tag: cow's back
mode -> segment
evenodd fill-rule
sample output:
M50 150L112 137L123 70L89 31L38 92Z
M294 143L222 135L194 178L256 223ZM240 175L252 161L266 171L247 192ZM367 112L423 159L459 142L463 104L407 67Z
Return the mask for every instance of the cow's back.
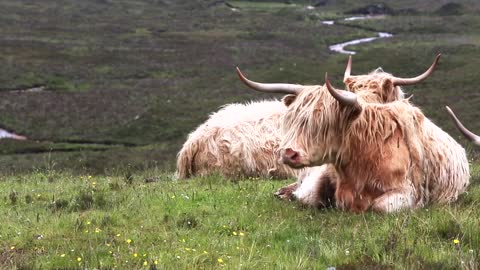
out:
M427 200L434 203L447 203L455 201L460 193L464 192L469 183L470 174L469 173L469 166L465 150L462 146L455 141L452 137L426 118L423 121L423 152L424 157L423 162L423 168L426 175L425 192L428 192Z
M280 141L280 120L286 109L285 105L279 101L261 101L247 104L233 104L227 105L217 112L212 114L209 119L190 134L178 155L177 164L177 174L179 178L186 178L196 175L206 175L217 171L223 175L231 177L245 177L270 176L278 178L286 178L293 175L293 170L278 162L277 157L278 146Z

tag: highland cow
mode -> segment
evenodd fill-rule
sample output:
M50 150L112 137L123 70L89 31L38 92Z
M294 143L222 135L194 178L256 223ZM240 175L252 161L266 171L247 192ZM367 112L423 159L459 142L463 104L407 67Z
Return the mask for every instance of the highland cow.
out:
M278 150L281 139L280 132L281 118L286 111L286 107L281 101L261 101L245 104L233 104L227 105L217 112L212 114L209 119L190 134L178 155L177 164L177 175L180 179L200 175L206 175L216 172L228 177L269 177L286 179L295 175L294 170L278 161Z
M334 164L338 176L336 186L335 196L336 206L342 209L358 212L362 212L371 209L377 212L387 213L405 209L417 208L429 203L437 203L441 204L453 202L466 188L469 182L469 169L465 151L456 141L425 117L421 111L405 99L385 104L367 102L361 95L346 91L333 89L326 75L324 87L307 89L297 94L295 99L291 100L282 122L283 138L280 147L283 162L294 168L300 168L318 166L328 163ZM389 79L393 85L405 83L409 80L393 77Z

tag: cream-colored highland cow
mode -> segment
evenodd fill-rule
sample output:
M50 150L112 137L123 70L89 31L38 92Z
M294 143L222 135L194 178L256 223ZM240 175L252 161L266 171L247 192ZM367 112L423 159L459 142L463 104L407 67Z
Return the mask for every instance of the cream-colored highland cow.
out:
M280 132L280 119L286 111L286 107L281 101L259 101L246 104L233 104L227 105L217 112L212 114L209 119L190 134L178 155L177 162L177 174L179 178L187 178L198 175L206 175L216 172L228 177L262 177L287 178L295 175L294 170L278 161L279 154L278 150L281 139Z
M351 92L355 92L363 101L370 103L387 103L403 99L404 95L400 86L416 84L424 80L430 76L436 67L441 56L439 53L432 64L423 74L413 78L399 78L385 72L380 68L366 75L359 75L355 76L351 75L351 59L350 57L344 77L344 82L346 86ZM335 191L336 171L333 165L314 167L314 170L308 170L301 172L297 179L297 182L289 185L278 190L275 195L282 199L291 200L295 200L304 205L318 207L334 204L335 199L332 190ZM299 92L308 91L327 91L321 86L317 86L307 90L303 89ZM296 98L297 94L291 97L285 97L285 100L289 100L289 104Z
M453 202L466 188L469 182L469 167L464 149L451 137L425 117L422 112L407 100L400 100L385 104L366 102L361 96L351 92L334 89L330 84L326 75L326 85L320 89L308 89L301 92L291 101L282 123L283 139L280 146L283 162L294 168L319 166L326 163L334 164L338 176L334 198L339 208L356 212L361 212L371 209L377 212L387 213L405 209L417 208L429 203L443 204ZM393 85L405 80L392 78Z

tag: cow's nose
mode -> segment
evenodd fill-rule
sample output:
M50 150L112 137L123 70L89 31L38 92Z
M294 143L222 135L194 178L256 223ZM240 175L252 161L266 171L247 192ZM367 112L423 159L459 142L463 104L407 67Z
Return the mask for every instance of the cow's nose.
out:
M296 165L300 163L300 154L296 151L290 148L286 148L283 152L282 159L283 163L290 165Z

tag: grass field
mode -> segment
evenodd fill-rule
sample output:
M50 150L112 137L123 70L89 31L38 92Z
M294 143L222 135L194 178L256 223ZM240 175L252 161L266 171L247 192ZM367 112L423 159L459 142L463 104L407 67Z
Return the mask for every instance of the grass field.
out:
M478 150L463 139L448 118L444 106L449 105L469 128L480 133L478 84L480 60L480 2L473 0L383 0L388 14L380 19L341 21L355 10L364 10L372 2L355 0L303 1L227 1L233 10L223 2L198 0L186 1L162 0L23 1L1 0L0 5L0 127L28 137L27 142L0 139L0 269L260 269L454 269L480 269L480 170ZM346 213L334 209L322 210L299 207L296 203L279 201L272 196L273 192L293 180L275 181L260 179L231 180L216 176L180 181L173 180L175 156L189 133L223 104L272 97L249 90L238 81L233 67L240 66L248 77L258 81L321 84L327 70L335 86L340 87L347 56L328 51L328 45L358 38L374 36L377 31L393 33L394 37L347 48L358 52L353 58L353 74L365 74L380 66L386 71L401 77L415 76L428 67L437 53L442 53L441 63L432 76L420 84L403 88L424 113L467 148L472 174L471 186L457 203L388 215ZM42 86L45 91L31 92L21 90ZM338 20L334 25L323 25L322 20ZM311 10L306 6L324 3Z
M289 182L252 179L233 181L216 176L173 182L171 174L153 170L139 174L129 174L118 176L97 176L64 174L53 170L49 171L0 177L0 192L4 195L0 203L0 268L37 269L112 268L127 269L312 269L325 269L330 266L339 269L478 269L480 265L480 219L480 176L475 169L470 190L455 204L448 206L432 206L422 209L389 215L345 213L334 209L324 210L303 208L293 202L280 201L271 195L276 189Z

